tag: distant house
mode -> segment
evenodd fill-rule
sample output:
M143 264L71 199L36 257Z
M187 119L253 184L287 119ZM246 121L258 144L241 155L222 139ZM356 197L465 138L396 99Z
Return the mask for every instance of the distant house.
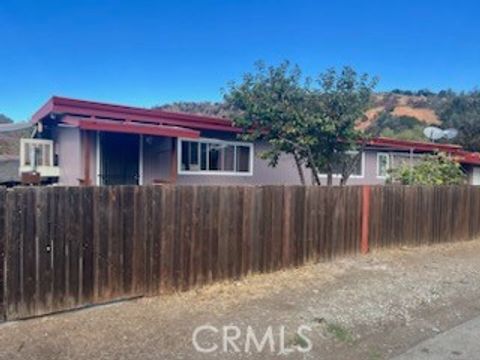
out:
M33 115L32 120L36 128L32 139L21 139L20 172L38 172L44 180L65 185L159 184L164 183L187 184L300 184L299 177L293 159L287 156L281 158L277 167L272 168L259 155L269 147L265 142L250 143L237 140L237 136L241 131L227 119L158 110L154 110L58 97L53 97ZM471 183L480 184L480 155L466 152L456 145L406 141L384 138L378 138L370 141L348 184L385 184L388 169L402 162L413 164L422 154L442 151L451 155L461 163L468 174Z

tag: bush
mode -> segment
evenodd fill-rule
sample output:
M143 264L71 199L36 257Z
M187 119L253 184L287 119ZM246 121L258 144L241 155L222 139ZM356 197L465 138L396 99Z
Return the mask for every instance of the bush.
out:
M454 161L446 155L441 153L434 155L427 155L418 163L412 166L408 164L403 164L397 168L391 169L390 173L389 182L406 185L455 185L464 183L466 178L461 168L460 164Z

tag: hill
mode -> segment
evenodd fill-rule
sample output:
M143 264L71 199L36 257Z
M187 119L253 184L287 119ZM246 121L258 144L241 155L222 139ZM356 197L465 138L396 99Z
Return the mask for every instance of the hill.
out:
M30 134L30 130L23 130L15 131L0 133L0 155L7 155L18 156L19 152L20 138L24 137L28 137ZM0 113L0 124L12 123L14 121L5 115Z
M455 95L449 91L443 91L437 94L426 90L421 90L417 92L397 90L394 91L374 94L371 100L371 106L366 112L364 117L358 121L358 128L374 135L379 135L399 138L409 140L425 140L422 132L424 127L428 125L442 125L439 115L440 107L451 97ZM166 104L156 107L157 108L169 111L175 111L213 116L226 117L232 117L232 114L226 106L220 102L177 102L170 104Z

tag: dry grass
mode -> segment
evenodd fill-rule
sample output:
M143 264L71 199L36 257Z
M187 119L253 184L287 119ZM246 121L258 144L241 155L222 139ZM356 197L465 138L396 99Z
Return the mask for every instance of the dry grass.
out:
M429 124L440 124L440 120L436 114L432 109L426 108L415 108L408 106L396 106L393 111L392 114L399 117L402 116L414 117L420 121Z

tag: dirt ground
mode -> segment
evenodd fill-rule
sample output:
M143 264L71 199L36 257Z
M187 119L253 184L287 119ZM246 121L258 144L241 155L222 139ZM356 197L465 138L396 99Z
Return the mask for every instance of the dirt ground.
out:
M236 358L265 359L281 357L292 359L385 359L401 353L418 343L480 314L480 240L462 243L421 248L405 248L374 253L364 256L339 259L333 262L306 266L302 268L270 274L252 276L234 283L218 284L189 292L162 297L141 299L0 325L0 359L221 359ZM260 353L252 345L249 352L245 352L249 325L259 341L270 326L274 335L274 349L266 345ZM223 350L222 334L226 326L237 326L241 332L236 344L241 352L235 352L231 345L226 354ZM198 342L204 349L216 345L219 349L210 353L197 352L192 342L192 333L200 325L209 325L219 330L218 334L211 328L199 332ZM279 355L281 333L285 333L283 348L294 350ZM301 336L295 333L301 325L310 327ZM313 347L307 352L298 351L308 349L308 339Z

